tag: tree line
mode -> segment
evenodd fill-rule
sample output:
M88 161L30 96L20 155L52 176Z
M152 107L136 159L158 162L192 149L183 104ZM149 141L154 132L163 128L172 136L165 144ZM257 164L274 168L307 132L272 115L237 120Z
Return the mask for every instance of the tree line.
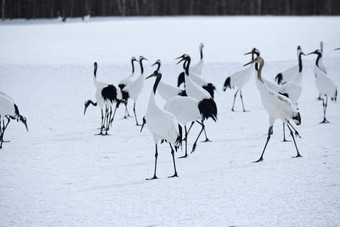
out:
M58 16L65 17L81 17L89 14L92 16L164 16L187 15L340 15L340 0L2 0L2 9L1 11L3 19L24 18L30 19L35 18L53 18Z

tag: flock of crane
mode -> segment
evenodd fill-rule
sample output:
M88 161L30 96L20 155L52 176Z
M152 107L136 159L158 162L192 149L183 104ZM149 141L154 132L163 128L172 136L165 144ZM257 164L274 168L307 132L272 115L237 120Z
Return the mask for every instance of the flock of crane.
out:
M210 118L216 122L217 118L217 106L214 99L214 94L216 87L202 76L202 71L204 66L203 53L204 44L200 44L200 61L191 67L191 59L189 55L185 54L177 58L178 64L183 62L183 70L178 77L177 87L172 85L162 82L161 61L157 60L152 66L158 66L153 73L145 78L143 61L148 60L141 55L138 61L135 57L131 57L132 72L130 76L120 81L118 86L98 81L97 76L98 65L95 61L93 80L96 89L95 96L95 101L89 100L84 103L84 115L89 105L98 106L101 110L101 124L98 135L107 135L112 124L118 107L124 103L125 109L124 118L131 117L127 107L129 99L133 101L133 111L136 124L141 132L146 124L153 137L155 146L155 158L154 175L151 179L156 179L158 151L157 144L165 142L169 144L173 160L174 174L170 177L178 177L174 152L185 143L183 159L188 157L188 135L193 124L197 123L201 128L192 146L191 153L195 151L198 141L203 131L205 135L205 141L209 141L205 127L205 121ZM287 127L293 140L297 154L295 157L301 157L294 136L301 136L291 123L293 120L297 126L301 124L301 117L297 103L301 95L302 89L301 85L303 68L302 59L303 51L299 45L297 51L298 64L278 74L275 79L276 83L269 81L262 77L262 71L264 64L264 60L260 55L260 51L254 47L250 52L246 53L251 55L251 61L245 65L240 71L234 73L226 78L223 88L224 92L227 88L238 88L234 95L232 110L233 112L236 98L239 93L244 113L246 110L243 102L242 89L255 71L257 75L256 86L259 91L263 106L269 115L269 126L267 139L261 155L257 162L263 161L263 157L268 143L273 133L273 124L277 118L283 121L283 141L287 141L285 137L285 128ZM319 92L319 98L323 103L323 110L324 114L322 123L328 123L326 116L328 97L335 102L337 98L337 87L332 78L328 75L322 60L323 52L323 45L321 41L320 48L308 54L313 54L317 55L314 68L316 86ZM4 141L4 133L11 120L22 121L28 130L26 118L19 114L19 110L13 99L4 93L0 91L0 149ZM144 80L155 77L155 81L150 96L146 112L142 120L142 124L139 123L136 111L136 104L144 85ZM166 102L164 107L160 107L155 100L155 95L160 95ZM138 62L141 70L140 76L135 77L135 62ZM180 84L184 84L183 89Z

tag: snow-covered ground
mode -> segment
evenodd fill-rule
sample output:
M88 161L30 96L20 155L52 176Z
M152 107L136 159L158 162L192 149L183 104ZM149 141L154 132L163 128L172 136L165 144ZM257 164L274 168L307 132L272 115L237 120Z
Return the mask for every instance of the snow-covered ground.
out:
M92 18L86 24L75 18L61 24L55 20L11 21L0 23L0 89L14 98L22 114L28 118L29 133L26 132L23 123L11 122L4 138L12 142L5 143L0 153L0 226L340 226L340 130L339 103L328 102L327 117L331 123L320 125L323 115L321 102L316 100L318 93L314 84L313 66L316 55L303 57L304 75L302 96L299 102L302 118L302 125L297 127L302 137L297 143L303 158L291 159L296 154L293 143L282 143L282 123L277 121L262 163L251 163L259 158L265 142L268 128L268 116L261 103L254 76L244 89L243 94L246 107L250 112L242 113L240 99L236 101L236 112L230 111L235 90L221 91L225 78L251 59L242 54L257 46L266 62L263 75L271 81L277 73L297 63L296 48L299 44L306 54L318 48L321 40L325 43L324 60L328 72L340 87L340 51L332 50L340 45L340 17L267 17L171 17L149 18ZM207 121L207 132L212 143L199 143L196 151L187 159L177 159L178 178L166 178L174 173L168 145L159 145L158 180L146 181L146 177L152 177L154 164L154 142L148 130L140 132L133 119L121 119L124 113L123 108L119 109L108 137L94 136L100 123L100 110L92 106L83 117L84 100L93 99L95 90L92 80L94 60L98 62L98 80L115 84L130 73L130 57L142 55L149 59L145 67L147 76L155 69L149 66L159 58L163 61L163 80L174 85L181 68L174 59L184 53L190 54L194 64L199 58L198 46L203 41L205 62L204 77L217 87L218 122ZM144 89L137 103L137 113L140 120L144 114L154 79L146 80ZM190 137L190 147L199 129L196 125ZM164 101L159 97L158 104L163 105ZM128 107L132 114L131 102ZM183 155L180 150L176 155Z

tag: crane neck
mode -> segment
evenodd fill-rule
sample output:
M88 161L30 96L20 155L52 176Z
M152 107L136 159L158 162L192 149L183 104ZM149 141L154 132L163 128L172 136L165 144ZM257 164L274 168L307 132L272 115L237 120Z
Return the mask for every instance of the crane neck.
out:
M257 78L263 85L264 83L264 82L262 78L262 74L261 76L262 72L262 69L264 65L264 61L261 61L260 64L257 74Z
M203 60L203 47L201 47L200 50L200 59Z
M134 60L131 60L132 68L132 73L134 73L135 69L134 64Z
M301 74L303 66L302 65L302 53L300 53L298 58L299 64L299 71Z
M141 73L142 75L144 72L143 62L142 64L143 59L142 59L138 62L140 63Z
M258 63L255 63L255 70L258 71L259 69ZM255 52L256 57L259 57L261 55L259 53ZM252 55L252 58L255 58L254 57L254 55ZM255 59L253 59L251 59L253 60Z
M316 63L314 63L318 66L316 67L319 67L319 63L322 57L321 53L320 55L319 53L316 60Z
M184 64L185 72L186 75L189 76L189 69L191 61L190 57L189 59L188 57Z
M156 94L156 91L159 84L161 80L162 76L161 72L160 74L159 72L158 74L155 81L153 88L153 93Z

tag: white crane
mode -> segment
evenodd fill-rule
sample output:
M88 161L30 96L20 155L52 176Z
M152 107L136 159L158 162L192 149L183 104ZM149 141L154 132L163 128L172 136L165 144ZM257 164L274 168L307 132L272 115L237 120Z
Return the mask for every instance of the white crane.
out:
M123 88L122 92L123 91L127 93L127 97L131 98L134 102L133 109L136 122L136 126L140 126L138 122L135 108L136 104L136 102L143 88L144 84L144 70L142 61L147 59L142 56L140 56L139 60L141 71L141 75L135 80Z
M280 73L275 77L275 79L278 84L282 84L289 81L293 81L299 83L301 83L302 79L302 74L303 66L301 56L304 55L305 55L302 50L300 46L298 46L297 49L297 51L298 65L291 67Z
M286 123L289 130L293 139L297 154L295 157L302 157L299 152L294 136L293 130L295 131L295 135L298 135L298 133L291 124L288 120L293 120L297 125L301 125L301 118L299 110L297 106L291 100L284 96L280 94L273 91L266 86L262 78L261 74L264 63L264 60L260 57L256 57L254 60L244 65L245 66L254 63L260 63L259 69L257 75L256 85L260 93L262 103L265 109L269 115L269 127L267 140L266 142L260 158L256 162L263 161L263 156L268 143L273 132L273 125L276 119L280 119Z
M315 78L317 73L316 70L317 70L316 67L317 67L326 74L327 74L327 71L325 65L323 63L323 57L322 59L323 53L323 47L324 45L322 41L320 43L320 50L322 54L321 56L317 58L318 65L315 64L314 66L314 70ZM318 100L322 100L321 94L318 95L320 96L316 99Z
M204 65L203 54L203 48L204 46L202 42L200 45L200 61L195 65L191 67L189 72L191 76L192 81L207 91L208 91L212 98L214 98L214 92L216 89L216 87L211 83L206 80L202 77L203 65ZM177 86L180 87L182 83L185 83L185 78L184 80L185 75L183 71L178 77L178 81Z
M306 55L314 54L318 55L317 56L315 71L316 75L316 79L315 80L316 86L320 94L323 99L323 106L324 118L322 122L319 123L329 123L329 122L326 118L326 114L328 99L329 96L333 102L337 100L337 87L334 82L332 78L330 77L325 73L318 67L318 61L322 56L322 52L319 50L315 50L315 51L308 54Z
M177 146L181 144L182 139L181 134L181 129L174 115L164 110L158 106L155 100L155 96L157 88L162 76L160 72L156 71L145 79L147 79L155 76L156 78L153 88L151 92L148 104L147 111L143 119L143 124L140 131L142 131L144 124L146 124L153 137L155 145L155 159L154 176L151 178L147 178L147 180L157 179L156 171L157 169L158 149L157 144L162 141L166 141L170 146L174 169L174 173L171 177L178 177L175 161L174 151L173 144L177 151Z
M191 97L185 96L179 96L183 93L178 94L178 92L173 92L170 96L170 94L166 97L170 97L168 99L164 98L167 101L164 106L164 110L165 110L173 114L181 125L185 127L185 155L180 158L185 158L188 156L187 151L187 145L188 131L186 125L187 123L192 122L192 124L196 121L204 127L204 125L198 121L203 121L209 118L209 117L215 120L214 116L211 111L207 111L210 107L210 103L203 101L199 102L199 101ZM156 68L155 73L159 72L160 67L162 61L158 60L152 65L158 65L157 70ZM157 92L160 93L160 85L163 84L163 86L168 84L163 83L160 81L157 88ZM193 145L192 152L196 149L198 137ZM171 87L170 85L167 86ZM179 88L174 88L177 89Z
M27 120L24 116L20 115L19 109L18 108L13 99L3 92L0 92L0 148L2 148L3 139L4 137L4 133L11 119L15 120L20 121L25 125L27 131L28 131ZM7 120L6 124L5 122L5 117Z
M187 95L199 101L205 102L209 108L208 108L203 111L207 111L206 115L213 116L212 118L215 122L217 119L217 106L214 100L207 91L200 87L192 81L190 75L189 71L191 59L189 55L185 54L184 54L176 59L181 59L177 64L183 61L184 61L183 66L185 73L185 77L186 91ZM205 133L206 140L204 141L206 142L210 141L207 137L205 129L204 125L204 121L201 122L202 128L202 129L195 142L196 143L202 131L204 131Z
M228 77L226 79L223 87L223 91L226 91L226 89L230 88L238 87L238 88L234 95L233 103L232 108L231 110L234 111L234 107L237 94L240 92L240 98L242 103L243 111L244 112L246 112L244 105L242 93L242 89L245 84L247 84L251 77L254 71L254 67L253 66L249 66L249 67L244 68L241 70L234 73ZM245 54L245 55L250 54L252 55L252 60L254 60L254 56L255 52L260 52L255 48L253 48L251 52Z
M134 57L131 58L132 71L130 75L122 80L118 83L118 87L120 88L122 95L122 100L124 101L125 107L125 111L124 118L130 117L130 115L127 108L128 100L128 93L124 91L123 92L123 88L127 86L128 84L132 83L135 79L134 74L135 70L134 63L136 61L138 62L136 58ZM121 102L117 102L116 108L117 106L118 108Z
M96 75L98 66L97 62L94 62L94 72L93 81L96 88L95 96L96 100L95 104L93 101L89 100L84 103L84 116L86 112L86 110L90 104L94 105L95 106L99 106L101 110L101 124L100 133L97 135L104 135L103 131L105 128L106 133L104 134L107 135L109 128L109 124L112 123L113 119L112 114L112 106L114 102L118 102L121 98L121 94L117 88L111 84L109 84L102 82L97 81ZM103 112L105 107L105 116ZM109 110L110 108L110 112L109 114Z
M204 64L203 53L204 44L202 42L199 47L200 54L200 58L199 62L192 66L191 65L190 72L193 73L194 73L198 75L202 76L203 68Z
M262 77L262 79L265 85L270 89L275 92L285 96L287 97L296 104L302 93L302 85L294 81L289 81L284 83L280 85L278 85ZM283 142L288 142L288 140L286 140L285 133L285 122L283 122ZM260 56L260 52L257 48L255 52L255 54L258 58ZM256 62L255 66L255 70L258 71L258 65Z

